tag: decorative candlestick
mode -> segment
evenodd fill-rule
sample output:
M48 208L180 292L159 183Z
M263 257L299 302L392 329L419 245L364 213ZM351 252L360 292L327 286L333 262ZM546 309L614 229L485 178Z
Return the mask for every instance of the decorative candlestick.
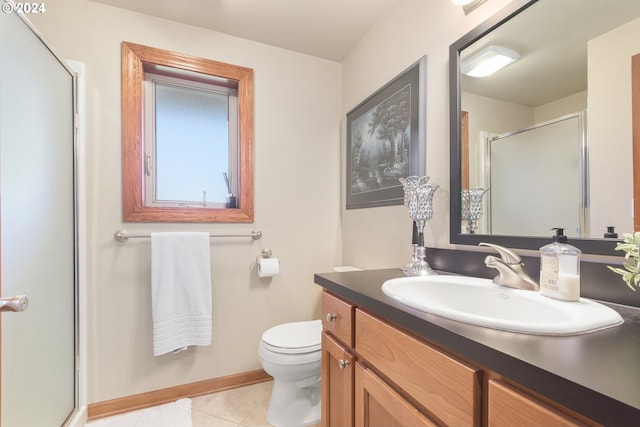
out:
M424 244L424 229L426 222L432 218L433 214L433 207L432 202L434 193L440 187L436 184L428 184L429 177L410 176L406 178L399 178L404 190L404 203L407 207L409 211L409 215L414 222L417 233L417 244L415 238L415 233L413 237L414 255L412 260L403 270L406 275L413 276L432 274L437 274L429 266L425 259L426 251Z
M489 189L482 188L478 187L479 188L465 189L461 190L462 206L462 220L467 220L467 227L469 234L475 234L477 227L477 222L481 217L483 213L483 196Z

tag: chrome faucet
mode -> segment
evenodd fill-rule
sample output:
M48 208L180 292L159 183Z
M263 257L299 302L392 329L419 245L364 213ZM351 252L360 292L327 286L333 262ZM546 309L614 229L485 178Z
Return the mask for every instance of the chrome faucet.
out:
M500 274L493 278L493 283L503 286L520 289L539 291L539 285L524 271L524 265L521 260L520 256L508 249L498 245L487 243L479 243L480 246L487 246L493 248L500 254L500 258L490 255L487 256L484 261L486 266L497 269Z

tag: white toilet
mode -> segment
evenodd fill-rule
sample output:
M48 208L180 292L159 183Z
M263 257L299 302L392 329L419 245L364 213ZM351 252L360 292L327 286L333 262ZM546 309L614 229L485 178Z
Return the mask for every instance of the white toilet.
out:
M268 422L276 427L304 427L319 423L321 414L320 392L321 370L321 338L322 324L320 320L312 320L282 324L269 329L263 333L259 349L259 354L263 368L266 372L274 378L274 382L267 417Z

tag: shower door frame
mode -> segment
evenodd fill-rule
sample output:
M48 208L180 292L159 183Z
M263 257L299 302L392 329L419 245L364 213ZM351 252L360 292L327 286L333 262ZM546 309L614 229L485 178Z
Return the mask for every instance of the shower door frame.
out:
M574 119L577 120L578 130L578 139L575 147L575 151L578 161L579 184L577 202L578 221L577 222L579 229L577 234L570 233L571 237L586 238L590 235L590 208L589 185L588 153L587 132L587 111L580 111L568 114L521 129L497 135L491 136L486 140L485 159L485 182L490 189L491 187L491 142L498 141L538 129ZM489 234L493 234L492 201L492 192L489 190L487 198L487 225Z
M74 348L73 353L74 360L73 379L73 407L67 415L63 426L82 426L86 421L86 408L80 408L81 400L81 386L80 377L84 372L80 343L80 276L81 272L79 265L80 253L79 240L79 221L84 220L78 216L85 214L79 209L78 156L78 135L80 131L79 121L78 70L72 69L83 65L79 63L71 66L61 58L24 14L17 13L14 5L11 14L17 17L39 41L53 58L61 65L71 78L72 116L72 167L73 233L73 291L74 300L72 305L74 310L73 319L74 328L73 335ZM0 380L2 375L2 340L0 339ZM2 333L2 317L7 314L0 314L0 337ZM0 402L2 402L2 387L0 381ZM0 296L2 291L2 278L0 274ZM1 3L14 3L9 0L5 0ZM0 239L3 234L0 227ZM19 312L12 315L20 315Z

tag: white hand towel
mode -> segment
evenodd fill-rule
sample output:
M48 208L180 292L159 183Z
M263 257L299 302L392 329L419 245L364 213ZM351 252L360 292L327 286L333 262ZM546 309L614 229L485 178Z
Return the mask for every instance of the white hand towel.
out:
M152 285L152 307L154 355L158 356L191 345L207 346L211 344L212 326L212 308L210 258L210 238L208 233L191 232L151 233L152 269L151 277Z

